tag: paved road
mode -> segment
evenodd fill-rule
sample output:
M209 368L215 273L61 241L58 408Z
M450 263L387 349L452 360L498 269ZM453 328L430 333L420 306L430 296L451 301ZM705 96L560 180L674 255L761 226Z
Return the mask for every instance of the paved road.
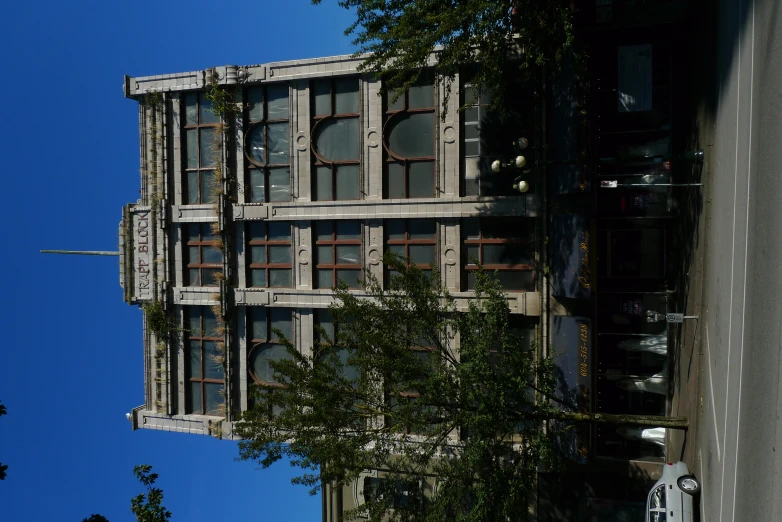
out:
M704 197L707 203L705 276L700 340L703 344L702 415L700 422L700 463L694 471L703 480L702 521L782 521L782 327L782 120L782 3L777 0L719 0L717 62L718 76L724 79L720 87L714 139Z

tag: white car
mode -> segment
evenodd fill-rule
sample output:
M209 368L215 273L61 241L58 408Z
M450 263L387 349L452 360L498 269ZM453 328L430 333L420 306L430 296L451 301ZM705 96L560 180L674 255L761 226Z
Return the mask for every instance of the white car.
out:
M649 494L646 507L649 514L648 522L686 522L693 521L694 499L700 491L701 486L698 480L692 476L685 462L677 462L664 465L661 479L654 485Z

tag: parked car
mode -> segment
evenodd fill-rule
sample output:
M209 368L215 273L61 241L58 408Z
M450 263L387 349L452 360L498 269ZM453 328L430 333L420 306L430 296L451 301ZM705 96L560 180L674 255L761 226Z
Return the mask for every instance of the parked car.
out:
M685 462L667 463L663 468L662 476L650 491L646 505L649 515L648 522L693 522L694 503L695 497L699 494L701 486L698 480L692 475Z

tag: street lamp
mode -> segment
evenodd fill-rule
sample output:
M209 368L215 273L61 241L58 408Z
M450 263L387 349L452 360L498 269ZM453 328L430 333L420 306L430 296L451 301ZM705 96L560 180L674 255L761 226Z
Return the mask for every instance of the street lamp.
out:
M527 181L521 179L521 176L514 180L513 189L521 193L525 193L529 190L529 186Z
M528 139L524 137L520 137L519 139L514 142L514 143L518 148L523 150L527 148L529 144L529 143Z
M496 173L499 173L503 167L512 168L512 167L519 168L523 168L526 164L526 158L520 155L513 160L506 163L501 162L500 160L496 160L492 162L491 166L491 170Z

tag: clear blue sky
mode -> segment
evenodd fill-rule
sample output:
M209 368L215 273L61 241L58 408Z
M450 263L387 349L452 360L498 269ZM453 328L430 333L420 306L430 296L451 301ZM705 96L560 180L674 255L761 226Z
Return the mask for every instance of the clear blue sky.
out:
M138 198L139 175L137 103L122 97L122 75L141 76L193 70L219 65L253 63L351 53L350 41L342 34L352 17L332 0L313 7L308 0L204 1L139 0L132 2L74 0L70 2L24 0L4 4L1 38L3 77L1 84L4 200L0 210L6 231L2 246L2 331L10 334L0 352L0 399L9 411L0 421L0 462L9 465L7 480L0 482L0 521L78 522L93 513L101 513L113 522L130 521L129 498L142 491L132 474L134 464L149 463L160 476L159 482L175 521L320 521L320 496L309 498L305 488L290 485L291 468L285 463L264 471L252 462L235 462L236 444L200 436L132 430L124 414L143 402L141 318L139 310L123 303L117 259L42 255L39 248L117 250L121 206Z

